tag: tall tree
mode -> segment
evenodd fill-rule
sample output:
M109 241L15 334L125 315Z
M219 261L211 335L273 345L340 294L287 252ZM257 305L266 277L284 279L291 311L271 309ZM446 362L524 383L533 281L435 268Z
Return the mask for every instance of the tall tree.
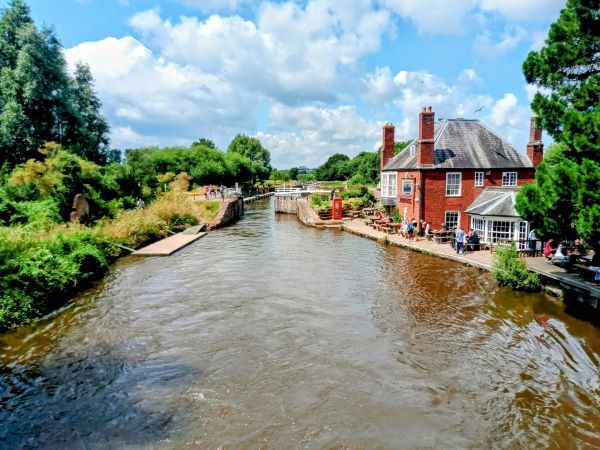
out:
M517 208L524 217L534 223L543 235L564 238L580 237L598 252L600 248L600 113L598 109L600 101L600 0L568 0L557 21L551 25L544 47L539 52L530 52L523 66L523 72L528 82L544 89L533 98L532 109L538 114L538 121L562 147L561 155L551 161L542 162L538 168L534 184L523 188L517 200Z
M91 74L82 67L77 68L73 80L68 76L62 47L52 30L45 28L39 31L30 16L30 11L24 0L12 0L0 16L0 162L19 163L31 158L42 157L37 151L48 140L86 148L84 154L94 160L102 162L102 154L106 149L108 127L99 112L99 101L93 92Z
M267 179L272 169L270 162L271 162L270 152L262 146L261 142L256 138L240 134L237 134L230 144L227 151L229 153L237 153L251 160L255 165L255 170L256 176L260 179Z
M56 131L64 135L63 139L65 145L71 148L77 153L94 162L105 163L109 152L109 145L108 134L109 128L104 116L100 113L101 103L94 91L93 78L89 66L79 63L75 67L73 78L69 82L69 94L68 111L64 113L65 121L58 123L60 129ZM65 125L65 130L61 127Z

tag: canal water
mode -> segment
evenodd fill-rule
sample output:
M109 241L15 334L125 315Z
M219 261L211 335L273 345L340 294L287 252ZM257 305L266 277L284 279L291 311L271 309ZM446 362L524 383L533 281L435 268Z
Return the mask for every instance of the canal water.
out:
M275 215L271 201L253 203L245 217L232 226L214 232L170 258L123 259L106 279L74 300L69 307L31 327L0 337L0 448L386 448L590 448L600 446L600 329L563 313L563 308L543 294L522 294L498 288L486 273L455 263L385 245L335 230L318 230L302 226L293 216Z

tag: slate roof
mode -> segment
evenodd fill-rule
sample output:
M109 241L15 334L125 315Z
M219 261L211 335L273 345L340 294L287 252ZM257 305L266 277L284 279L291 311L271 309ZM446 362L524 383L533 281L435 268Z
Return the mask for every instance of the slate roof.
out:
M489 187L484 190L466 210L465 212L470 215L491 216L514 217L520 217L515 208L515 201L519 188L515 187L508 188L506 187Z
M520 152L478 120L458 119L443 119L435 123L434 134L434 165L425 167L429 169L458 169L533 168L533 164L525 154ZM383 169L385 171L425 168L417 164L416 148L417 140L415 139L409 144L408 148L402 151L387 163ZM415 146L413 151L409 150L411 145Z

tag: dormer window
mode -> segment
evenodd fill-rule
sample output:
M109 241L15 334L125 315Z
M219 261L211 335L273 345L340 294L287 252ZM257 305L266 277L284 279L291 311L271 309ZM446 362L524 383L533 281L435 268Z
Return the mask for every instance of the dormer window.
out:
M409 147L409 153L410 157L411 157L415 156L416 152L416 146L415 144L411 144Z

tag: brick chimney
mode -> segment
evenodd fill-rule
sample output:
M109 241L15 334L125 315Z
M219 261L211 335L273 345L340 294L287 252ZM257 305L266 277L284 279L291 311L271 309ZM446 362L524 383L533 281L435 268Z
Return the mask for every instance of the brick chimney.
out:
M383 127L383 139L381 153L380 165L381 171L387 162L394 157L394 152L395 126L387 122Z
M434 162L434 138L435 116L431 106L427 108L423 107L422 111L419 114L419 138L417 144L417 163L420 165L432 165Z
M532 117L530 121L530 135L526 153L531 162L535 168L542 162L543 156L542 130L535 125L536 117Z

